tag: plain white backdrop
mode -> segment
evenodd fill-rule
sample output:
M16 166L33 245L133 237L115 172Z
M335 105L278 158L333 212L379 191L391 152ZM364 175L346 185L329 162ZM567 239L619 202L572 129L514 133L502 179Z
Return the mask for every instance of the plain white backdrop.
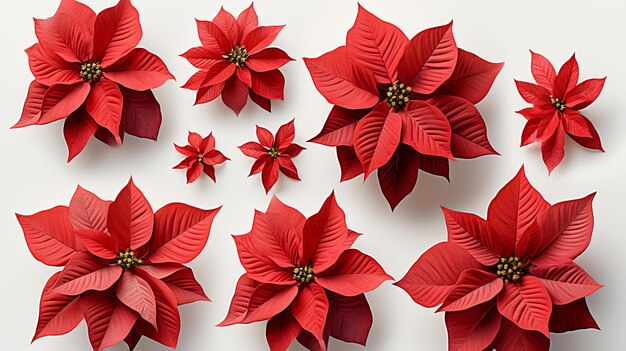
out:
M1 242L0 334L1 350L65 351L90 349L84 323L69 335L45 338L29 345L36 325L40 293L48 277L56 271L32 259L13 213L29 214L68 202L78 183L106 199L112 199L132 175L155 209L175 200L206 208L225 206L214 222L211 237L205 251L190 265L213 303L195 303L181 308L182 323L178 349L183 351L226 350L266 350L265 323L223 328L213 327L224 318L237 280L242 271L231 235L249 231L254 208L264 210L273 194L310 216L334 188L352 229L365 234L354 246L373 256L398 280L424 251L447 237L440 205L485 216L489 199L525 164L529 178L551 203L598 192L594 205L596 225L590 248L577 260L604 287L589 298L589 305L602 330L589 330L553 336L552 351L618 350L626 325L624 251L626 247L624 228L626 160L624 95L626 43L623 1L528 1L514 2L490 1L365 0L361 3L374 14L399 26L409 37L426 28L454 21L454 32L458 45L489 60L507 62L488 96L478 107L486 121L491 142L502 155L454 163L451 167L451 182L422 173L414 192L392 213L372 176L364 185L361 177L341 185L334 149L304 142L319 132L331 107L315 89L301 57L315 57L343 44L357 12L357 1L320 0L314 1L258 0L254 3L262 24L287 24L275 43L297 59L282 69L286 77L285 102L274 103L271 115L250 102L238 118L219 101L193 108L194 93L179 88L196 69L178 55L199 43L193 18L211 20L222 4L207 0L135 0L145 34L140 45L161 56L177 79L154 91L162 107L164 119L158 142L128 137L123 147L112 149L95 140L70 164L66 164L67 151L62 136L62 123L9 131L19 117L31 75L24 49L35 42L32 17L44 18L53 15L58 2L47 0L3 1L0 17L1 122L0 211ZM565 160L549 178L537 147L518 148L524 119L513 112L526 106L514 87L513 79L531 80L529 48L546 56L558 67L575 51L581 67L581 79L609 76L601 97L583 112L597 127L607 153L592 152L567 141ZM447 339L442 315L414 304L407 294L387 282L368 296L375 319L366 350L447 350ZM236 147L254 138L254 125L259 124L272 129L296 117L296 142L309 148L294 160L304 181L296 183L283 176L268 197L264 194L259 177L246 178L253 161L242 155ZM217 185L205 177L191 185L186 185L184 172L171 169L181 158L171 144L185 142L188 129L205 135L213 130L218 146L232 160L217 169ZM236 15L250 4L248 0L223 0L225 8ZM115 0L84 0L96 11L114 5ZM159 351L168 349L144 338L137 350ZM332 341L329 349L338 351L361 350L359 346ZM295 344L290 350L304 350ZM123 345L110 350L126 350Z

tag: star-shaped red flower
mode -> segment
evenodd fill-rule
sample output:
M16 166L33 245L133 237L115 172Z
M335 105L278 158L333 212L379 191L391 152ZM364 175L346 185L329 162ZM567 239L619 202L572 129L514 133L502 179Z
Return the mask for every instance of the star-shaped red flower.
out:
M550 333L597 327L584 299L602 286L573 261L586 249L590 242L594 223L592 204L595 193L580 199L550 205L528 181L523 169L498 193L489 206L487 220L472 214L443 209L448 231L448 241L436 245L424 253L397 285L408 292L415 302L426 307L442 306L437 311L444 311L449 340L449 350L479 351L496 349L500 351L519 350L521 346L530 351L548 351Z
M187 157L177 165L172 168L177 169L187 169L186 175L188 184L194 182L203 172L211 178L215 183L216 179L214 166L221 164L230 159L225 156L218 150L216 150L216 143L211 131L207 137L203 138L197 133L189 131L188 140L189 145L183 146L174 145L177 151Z
M221 95L223 102L238 115L246 104L249 96L257 105L271 112L271 100L282 100L285 80L279 68L293 60L283 50L269 46L276 38L284 26L259 26L256 12L252 4L236 18L222 7L212 22L197 20L198 32L202 46L192 48L181 55L200 70L190 78L183 88L197 90L195 104L207 103Z
M295 135L294 119L286 124L281 126L276 133L276 137L268 130L260 126L256 126L256 132L259 142L248 142L238 147L246 156L257 159L253 165L249 176L256 174L261 173L262 182L267 194L278 180L279 170L288 177L295 180L300 180L297 169L291 158L296 157L304 148L297 144L293 143Z
M265 213L256 211L250 234L234 236L240 260L246 271L240 278L227 316L220 326L249 323L267 320L267 340L271 351L285 351L295 338L309 350L326 350L329 336L348 342L365 344L372 322L372 315L364 294L375 289L386 280L392 279L374 259L351 247L360 234L348 229L344 214L332 193L318 212L307 219L299 211L284 204L274 197Z
M160 58L144 49L136 47L143 35L138 13L129 0L120 0L116 6L104 10L97 15L88 7L73 0L63 0L54 16L47 19L35 19L35 31L39 42L27 49L31 71L36 78L30 85L21 118L13 128L46 124L65 118L64 135L69 151L68 162L81 152L89 140L93 136L110 145L122 144L125 132L140 137L156 140L161 122L160 107L150 89L159 87L169 79L174 78Z
M131 180L113 202L103 200L78 186L69 206L60 206L28 216L17 215L31 253L36 259L49 266L64 266L63 270L55 274L48 280L41 297L39 320L33 341L44 336L66 334L74 328L85 318L90 340L94 350L99 351L123 341L133 350L141 337L145 336L172 348L176 348L180 327L180 318L177 306L208 299L189 268L184 265L194 259L203 249L207 241L213 220L220 209L204 210L179 203L168 204L154 213L149 203Z
M578 63L574 55L562 66L557 74L552 64L543 56L531 51L532 59L531 68L532 74L537 84L529 83L516 80L517 89L524 100L534 106L516 111L526 118L527 122L522 134L521 145L525 146L535 142L540 142L543 160L550 173L559 165L564 156L564 139L565 133L582 147L603 151L599 135L591 122L577 111L587 107L597 99L603 88L606 78L596 79L589 79L579 83L579 68Z
M472 158L496 153L489 143L483 118L474 105L485 97L503 64L488 62L471 53L458 48L452 33L452 23L422 31L409 40L399 28L378 18L360 6L354 26L348 32L345 45L314 59L304 59L317 90L334 106L321 132L310 141L337 148L337 153L342 172L342 182L364 173L366 177L377 169L381 189L392 209L415 188L419 170L448 178L448 161L457 158Z

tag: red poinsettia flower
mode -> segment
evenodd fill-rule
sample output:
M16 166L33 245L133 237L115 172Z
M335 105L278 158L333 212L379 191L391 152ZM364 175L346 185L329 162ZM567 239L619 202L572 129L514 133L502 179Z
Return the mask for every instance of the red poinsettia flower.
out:
M351 247L360 234L348 229L343 211L336 202L332 193L318 212L307 219L299 211L284 204L274 197L265 213L256 211L251 233L234 237L240 260L246 271L239 279L227 316L220 326L250 323L267 320L267 340L271 351L285 351L295 338L309 350L326 350L329 336L345 341L365 345L372 323L372 315L364 293L374 290L386 280L392 279L374 259Z
M532 59L531 68L532 74L537 84L519 81L515 81L518 91L524 100L534 106L517 111L528 120L522 134L521 146L525 146L534 142L540 142L543 160L550 173L559 165L564 156L564 135L566 134L583 147L603 151L599 135L591 122L577 111L587 107L597 99L603 88L606 78L598 79L589 79L579 83L579 67L574 54L562 67L557 74L552 64L543 56L531 51Z
M321 132L310 141L336 148L344 182L364 173L366 177L377 169L381 189L392 209L415 187L419 170L448 178L448 161L457 158L472 158L495 153L488 140L484 121L474 105L485 97L503 64L488 62L469 52L457 48L452 31L452 23L420 32L410 40L396 26L383 21L359 6L359 12L354 25L348 32L345 45L314 59L304 59L317 90L334 106Z
M194 182L203 172L211 178L215 183L216 179L214 166L221 164L230 159L223 155L220 151L215 149L216 145L215 139L211 132L206 138L202 138L199 134L189 131L188 140L189 145L183 146L174 145L177 151L187 157L177 165L172 168L177 169L187 169L187 184Z
M304 148L297 144L293 143L295 136L294 119L286 124L281 126L276 133L276 137L268 130L260 126L256 126L256 132L259 142L248 142L238 147L245 155L256 159L253 165L249 176L256 174L261 173L262 182L267 194L277 181L279 170L288 177L295 180L300 180L297 169L291 158L295 157L301 153Z
M36 259L49 266L64 266L63 270L55 274L48 280L41 297L39 320L34 338L65 334L74 329L84 317L87 324L90 341L94 350L99 351L123 341L133 350L140 338L145 336L172 348L176 348L180 327L180 319L177 306L208 299L189 268L184 265L194 259L203 249L208 239L211 225L219 209L204 210L178 203L168 204L154 213L149 203L131 180L113 202L103 200L78 186L69 206L60 206L28 216L17 215L30 250Z
M46 124L65 118L64 135L69 151L68 162L81 152L89 140L93 136L110 145L122 144L124 132L140 137L156 140L161 122L160 107L150 89L159 87L169 79L174 78L160 58L144 49L136 47L143 35L138 13L129 0L120 0L116 6L106 9L97 15L88 7L73 0L63 0L54 16L47 19L35 19L35 31L39 42L26 50L35 80L31 82L21 118L13 128Z
M246 104L249 96L257 105L271 112L271 100L282 100L285 80L279 68L293 60L282 49L268 47L276 38L284 26L259 26L256 12L252 4L236 18L222 7L212 22L197 20L198 32L202 46L192 48L181 55L200 70L190 78L183 88L197 90L196 104L208 103L221 95L223 102L238 115Z
M547 351L550 345L549 334L587 328L598 328L586 305L585 297L602 287L574 261L590 244L594 222L592 204L595 193L580 199L550 205L528 181L523 169L498 193L489 206L486 220L472 214L443 209L448 231L448 241L436 245L424 253L397 285L408 292L415 302L426 307L442 306L437 310L446 312L445 319L448 332L449 350L479 351L496 349L502 351L522 349L532 351Z

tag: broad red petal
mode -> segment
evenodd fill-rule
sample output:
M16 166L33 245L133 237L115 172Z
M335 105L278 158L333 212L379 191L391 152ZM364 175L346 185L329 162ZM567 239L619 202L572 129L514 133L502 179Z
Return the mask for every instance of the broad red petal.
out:
M285 78L279 70L271 70L273 71L261 72L256 72L251 75L252 83L251 90L256 94L264 98L271 100L284 100L284 92Z
M143 91L138 91L122 88L121 90L124 102L123 109L123 120L125 132L138 137L157 140L162 120L162 115L160 105L151 90Z
M505 318L502 318L499 332L490 348L494 348L500 351L548 351L550 347L550 339L538 332L534 331L525 330L516 326L515 324Z
M298 174L298 170L293 162L290 157L286 156L280 155L277 159L279 166L279 170L288 177L295 180L301 180Z
M462 272L455 286L450 292L439 309L438 311L452 312L457 311L463 311L490 301L500 293L503 288L503 280L493 273L487 272L482 269L469 269Z
M35 80L30 83L20 118L17 123L10 128L20 128L32 125L37 123L41 116L42 104L46 93L49 88Z
M120 126L122 121L123 103L123 97L120 89L117 84L106 79L101 79L93 85L86 103L86 109L90 116L101 126L107 129L115 138L118 143L121 143L120 134Z
M247 50L250 55L253 55L268 47L276 38L280 32L284 27L284 25L279 25L277 26L261 26L251 30L242 40L242 44Z
M269 112L271 112L271 103L270 99L268 99L257 94L251 90L250 89L249 93L251 100L256 104L265 110Z
M247 314L241 323L246 324L269 319L277 315L285 310L299 294L298 287L294 285L290 286L275 285L269 284L261 284L255 289L250 298Z
M329 307L329 301L323 288L316 284L310 284L303 287L294 301L292 307L292 312L295 318L304 330L308 331L316 338L323 350L325 350L324 333Z
M213 20L213 23L218 26L231 43L235 44L240 42L241 37L241 32L237 22L233 15L228 12L224 10L223 5L220 10Z
M548 267L535 267L531 268L531 274L539 278L550 295L553 304L558 305L565 305L590 295L594 292L602 287L586 272L574 262Z
M219 61L224 61L223 52L219 47L205 46L201 46L197 47L194 47L179 56L186 58L194 67L201 69L209 69Z
M28 56L30 69L38 82L47 86L51 86L57 84L65 84L69 85L81 83L83 80L79 73L80 71L80 66L78 63L58 62L48 57L43 51L40 44L36 44L25 50Z
M582 82L566 94L565 99L568 108L577 110L585 108L595 101L598 97L603 89L606 78L607 77L599 79L589 79Z
M473 214L455 211L442 207L446 223L448 234L448 242L458 245L463 248L482 264L486 266L491 266L496 264L500 257L494 252L498 246L494 241L487 222L483 219Z
M83 320L83 313L80 307L79 301L79 297L73 296L67 296L53 291L52 288L56 282L61 273L57 272L49 279L44 288L40 300L38 321L33 341L45 336L54 336L68 333L76 327Z
M584 138L592 138L591 132L588 127L587 123L583 116L576 111L571 109L567 109L562 112L562 124L565 131L570 135L579 137Z
M90 342L95 351L101 351L107 348L123 341L130 332L138 318L138 314L118 301L113 290L103 292L91 292L81 296L80 303L87 324Z
M329 304L329 313L327 319L327 327L331 336L342 341L350 343L356 343L365 346L373 321L372 313L370 307L364 294L353 297L346 297L329 292L327 292Z
M139 18L139 14L136 8L131 4L130 0L121 0L114 7L108 8L99 13L95 23L93 59L98 60L105 70L120 59L130 53L137 45L141 39L142 35L142 31Z
M228 80L236 71L236 66L227 60L220 60L206 69L202 69L193 75L182 87L186 89L197 90L204 87L209 87L213 85L218 85Z
M198 301L210 301L204 292L202 287L195 278L191 269L186 267L162 279L165 284L169 287L176 298L178 305L186 304Z
M71 62L78 63L85 62L91 58L93 46L91 38L91 30L84 21L64 12L57 12L53 17L43 20L39 19L35 19L35 33L43 50L49 57L58 62Z
M38 119L37 124L46 124L67 117L81 106L85 100L89 100L88 96L93 96L89 93L91 89L89 83L84 82L76 86L68 85L55 85L47 90L43 99L41 107L41 117Z
M365 172L365 179L372 172L385 164L390 160L397 148L401 139L404 122L400 115L394 112L389 112L387 104L384 102L378 105L375 109L357 123L354 132L354 145L356 153L362 165Z
M198 89L196 96L196 100L194 104L195 105L206 103L212 101L221 95L225 85L226 84L222 82L208 87L202 87Z
M402 144L400 144L391 159L384 165L378 169L378 177L380 188L393 211L397 206L414 188L417 181L420 164L420 156L412 147Z
M364 171L360 161L356 154L355 149L351 146L338 146L336 151L341 170L341 182L349 180L354 178L364 173Z
M449 161L447 158L441 157L432 156L420 154L420 169L428 173L438 176L443 177L449 181L450 181L449 174Z
M586 148L600 151L604 152L599 135L597 131L591 122L585 117L581 115L585 121L590 132L592 138L582 138L572 135L569 136L577 143L582 146Z
M514 80L518 91L522 98L527 102L536 106L546 105L550 103L550 96L552 96L551 92L545 88L535 84L521 81Z
M333 106L322 129L318 134L318 135L308 141L328 146L352 146L354 130L358 121L364 117L370 110L350 110L337 106Z
M78 229L73 232L79 239L91 254L103 259L113 260L121 252L114 240L106 233L99 230L89 229Z
M578 83L579 73L579 67L574 53L568 61L566 61L560 69L555 79L554 88L554 95L557 97L562 97L566 96L568 92L575 88Z
M300 333L302 329L291 313L291 312L287 310L279 314L268 321L266 328L266 339L271 350L276 351L286 351Z
M328 269L319 273L316 282L321 286L342 296L355 296L372 291L382 284L386 280L393 280L376 261L371 257L355 249L350 249L343 252L334 265Z
M279 169L279 165L277 160L273 159L269 159L269 160L265 162L261 173L262 181L263 186L266 193L267 194L275 184L277 182L279 174L278 175Z
M254 29L258 27L258 17L254 8L254 4L252 2L249 7L242 11L237 18L237 22L239 26L239 28L242 32L242 37L244 37Z
M502 291L498 296L497 303L499 312L505 317L513 322L518 327L525 330L531 330L538 331L549 338L549 331L548 324L552 308L552 302L548 293L539 279L532 276L526 276L516 283L506 283Z
M233 47L234 47L234 43L230 42L224 33L214 22L207 21L196 20L199 38L203 45L212 49L217 49L221 50L223 54L228 54Z
M136 48L112 65L104 72L104 76L113 81L129 89L139 91L143 91L156 88L160 86L170 79L174 79L174 77L169 71L164 62L157 56L142 48Z
M226 106L228 106L238 116L245 105L248 99L248 93L249 89L247 85L243 82L236 76L231 76L226 82L221 94L222 100Z
M282 153L287 147L293 143L295 136L295 130L294 123L295 119L294 119L285 124L280 126L276 134L275 141L275 147Z
M554 134L541 143L541 148L542 158L548 170L549 174L560 164L564 157L565 152L564 149L564 134L565 132L561 124L559 124Z
M580 299L568 304L559 306L560 305L555 305L552 312L549 325L551 332L560 333L583 329L587 329L591 328L596 329L600 329L590 312L585 299Z
M92 193L80 186L78 186L69 204L69 215L71 224L74 229L92 229L106 232L107 222L108 208L111 201L106 201L101 199Z
M264 72L274 70L279 68L283 66L289 62L293 60L287 53L280 49L276 48L267 48L254 55L250 57L246 60L246 67L253 71L258 72Z
M95 257L90 252L79 252L71 257L58 279L53 288L55 292L61 293L67 295L79 295L89 290L103 291L109 288L118 281L122 273L122 268L118 265L109 265L109 261Z
M125 270L116 286L116 295L119 300L128 307L137 312L141 317L143 319L151 324L156 328L157 324L156 320L157 314L156 298L154 292L148 283L131 271Z
M260 144L256 142L248 142L238 147L242 152L245 155L253 158L258 159L264 156L268 155L268 150Z
M233 297L231 301L228 313L226 317L218 326L227 326L236 324L242 321L245 317L248 311L248 306L252 295L256 289L262 283L250 278L246 273L238 279Z
M531 71L534 78L537 83L542 87L551 91L553 90L554 83L556 76L556 71L552 64L543 56L534 52L531 49Z
M494 303L490 302L476 306L467 310L455 312L447 312L445 316L445 321L448 333L448 337L449 351L486 350L495 338L500 328L501 322L501 318Z
M110 204L107 221L109 231L111 235L121 249L128 248L132 250L138 249L147 243L151 239L154 223L154 218L153 211L149 203L139 188L138 189L131 178L128 184L122 189L114 201Z
M85 110L86 109L81 108L70 115L65 121L63 130L66 143L68 147L68 158L67 162L69 162L81 152L87 144L89 140L93 137L98 129L98 125Z
M410 146L420 153L433 156L445 157L450 159L454 159L451 149L452 132L450 123L442 111L426 102L413 100L415 101L409 101L404 111L398 112L402 119L402 143Z

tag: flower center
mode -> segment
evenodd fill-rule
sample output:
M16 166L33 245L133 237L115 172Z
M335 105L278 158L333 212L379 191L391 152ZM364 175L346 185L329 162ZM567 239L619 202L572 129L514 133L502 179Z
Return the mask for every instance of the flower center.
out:
M511 282L509 281L515 282L519 281L522 277L528 273L528 266L524 265L517 256L513 256L508 258L501 258L499 262L496 266L497 270L496 274L506 283Z
M555 98L554 96L550 96L551 103L555 106L555 108L562 112L567 108L565 101L561 100L563 99Z
M202 162L204 157L205 156L201 153L198 153L198 162Z
M311 282L313 279L313 275L314 273L311 265L307 265L309 266L303 266L295 267L293 271L293 279L299 283L303 284L307 284Z
M129 269L137 266L143 263L143 260L135 256L135 253L129 249L127 249L124 251L119 253L117 257L117 264L121 266L121 267L125 269Z
M244 66L246 61L249 56L247 50L242 46L236 46L236 47L232 49L230 53L224 58L226 58L231 62L235 64L237 67Z
M274 158L278 157L279 153L279 152L277 148L271 148L268 153L269 153L270 157Z
M404 108L409 100L409 96L412 90L410 86L405 86L401 81L397 81L388 87L386 94L386 101L390 108L396 108L398 111Z
M87 61L81 65L80 75L83 80L89 82L94 82L100 79L103 73L101 65L99 62L95 62Z

